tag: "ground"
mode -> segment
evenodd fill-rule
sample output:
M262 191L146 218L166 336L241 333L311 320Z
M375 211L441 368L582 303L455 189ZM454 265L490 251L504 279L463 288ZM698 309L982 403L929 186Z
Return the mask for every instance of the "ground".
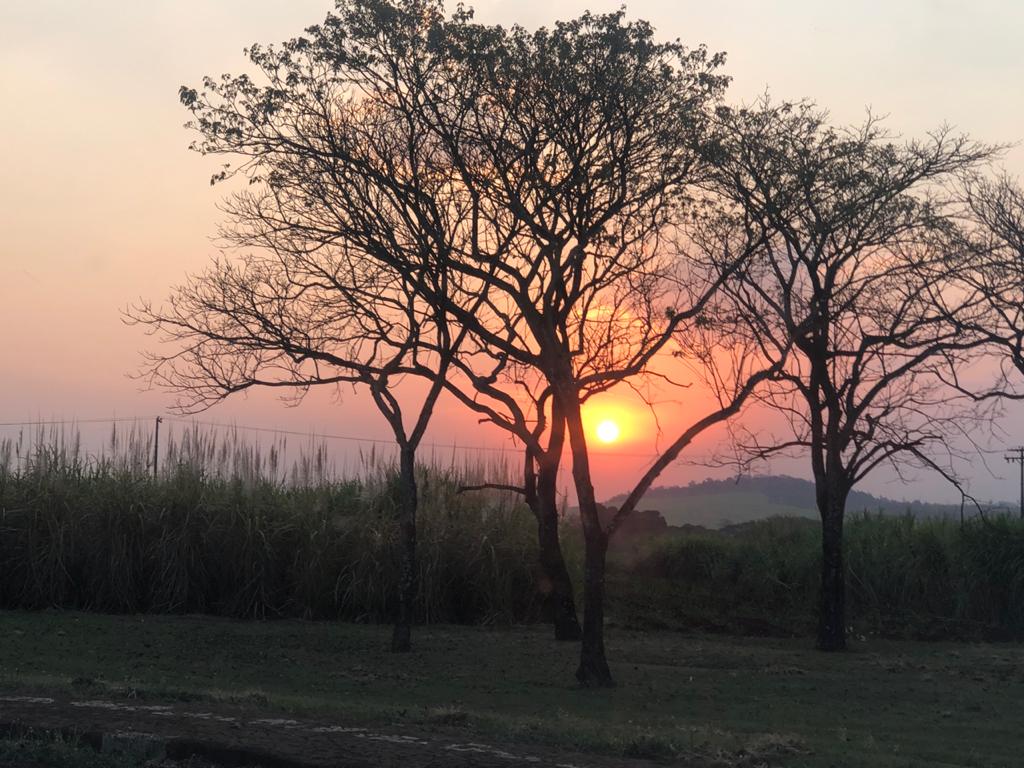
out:
M577 646L552 642L545 627L489 629L433 626L416 631L414 653L399 656L388 653L389 628L335 623L245 622L199 617L125 617L49 612L0 614L0 690L10 701L0 704L0 721L9 721L20 696L152 706L238 711L251 720L300 720L391 733L431 734L449 743L474 743L603 756L595 759L632 758L691 765L895 767L1017 765L1024 748L1024 731L1017 722L1024 696L1024 647L1017 645L930 644L862 639L845 654L819 654L807 640L747 639L609 630L607 653L619 686L612 690L585 690L572 685Z

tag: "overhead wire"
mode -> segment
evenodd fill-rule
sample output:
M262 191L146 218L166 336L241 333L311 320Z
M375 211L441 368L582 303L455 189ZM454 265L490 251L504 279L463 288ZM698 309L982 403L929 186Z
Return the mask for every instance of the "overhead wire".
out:
M187 425L197 425L218 429L247 431L279 435L305 437L324 440L334 440L367 444L391 446L395 442L391 440L351 435L294 430L201 420L177 417L161 416L162 421ZM155 420L156 416L138 416L136 417L123 417L21 421L17 422L0 422L0 428L36 426L64 426L71 425L134 422L143 423ZM423 444L419 447L440 450L475 451L508 454L519 454L520 450L508 447L429 442ZM610 456L623 458L656 459L659 454L600 450L594 452L593 456Z

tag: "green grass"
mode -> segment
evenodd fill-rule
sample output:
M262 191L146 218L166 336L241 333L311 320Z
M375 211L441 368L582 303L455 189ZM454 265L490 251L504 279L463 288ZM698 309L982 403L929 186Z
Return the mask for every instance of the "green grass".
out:
M144 759L114 754L99 754L93 748L73 741L51 736L30 734L20 737L0 738L0 768L139 768L144 764Z
M121 752L97 752L94 747L75 739L49 733L29 732L0 738L0 768L219 768L208 761L197 757L180 760L153 758Z
M578 689L571 685L577 646L550 642L546 628L491 629L439 626L417 629L413 654L388 654L386 627L292 621L248 622L196 617L138 617L16 612L0 614L0 666L4 687L36 690L87 685L90 697L98 691L153 699L194 698L227 699L300 714L331 714L358 722L394 722L455 729L487 737L620 755L692 759L702 765L861 766L900 767L1017 765L1024 746L1018 711L1024 696L1024 650L1018 645L935 644L873 640L855 643L853 652L831 656L812 651L806 641L610 631L607 651L619 686L611 691Z

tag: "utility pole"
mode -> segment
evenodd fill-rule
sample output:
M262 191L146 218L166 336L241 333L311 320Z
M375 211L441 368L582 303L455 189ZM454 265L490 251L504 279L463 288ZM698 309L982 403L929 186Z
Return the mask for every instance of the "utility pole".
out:
M158 477L158 456L160 425L162 422L162 417L158 416L155 419L154 445L153 454L153 475L155 481Z
M1024 446L1011 449L1012 453L1005 455L1005 460L1009 463L1015 463L1020 465L1020 517L1024 520Z

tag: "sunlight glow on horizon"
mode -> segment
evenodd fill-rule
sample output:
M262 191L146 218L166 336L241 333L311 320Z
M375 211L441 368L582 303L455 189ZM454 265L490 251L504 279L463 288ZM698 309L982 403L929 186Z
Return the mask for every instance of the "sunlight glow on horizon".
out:
M207 183L219 164L186 149L195 136L181 126L189 117L177 98L179 85L198 85L204 75L245 70L244 46L277 43L324 19L334 0L220 0L214 4L188 0L18 0L0 4L0 91L14 107L0 128L5 151L0 166L9 182L0 192L0 323L6 327L3 420L141 415L147 422L170 406L172 396L128 378L153 340L121 322L120 309L142 296L159 302L186 274L202 271L214 254L222 190ZM735 78L725 97L730 104L754 100L768 88L777 99L816 98L841 123L860 120L869 103L894 131L910 139L947 121L981 141L1012 142L1024 137L1024 100L1016 98L1024 69L1017 42L1024 31L1024 6L999 0L967 7L950 2L824 4L801 0L778 4L733 0L721 5L632 0L626 16L653 22L658 37L729 54L723 72ZM673 438L681 426L714 405L699 386L681 392L655 388L649 405L625 389L596 397L584 406L586 436L594 448L598 494L616 494L635 480L651 453ZM389 439L389 428L360 392L324 390L291 411L271 391L257 392L219 405L209 417L214 421ZM468 0L480 23L521 24L530 29L591 12L615 12L622 0L516 0ZM442 399L426 440L441 445L465 442L502 448L516 464L518 447L452 399ZM1017 475L978 466L971 491L982 498L1015 498ZM864 488L883 495L947 499L947 487L929 479L909 486L880 477ZM676 463L658 481L675 485L704 476L708 469ZM1024 146L1012 146L1004 161L1011 173L1024 177ZM1024 435L1024 406L1014 408L1003 421L1008 433ZM614 442L604 442L594 430L608 420L619 429ZM725 434L719 431L691 450L700 453ZM766 428L752 411L752 427Z
M605 444L615 442L619 439L620 433L620 429L617 422L607 419L600 422L597 426L595 432L598 439Z

